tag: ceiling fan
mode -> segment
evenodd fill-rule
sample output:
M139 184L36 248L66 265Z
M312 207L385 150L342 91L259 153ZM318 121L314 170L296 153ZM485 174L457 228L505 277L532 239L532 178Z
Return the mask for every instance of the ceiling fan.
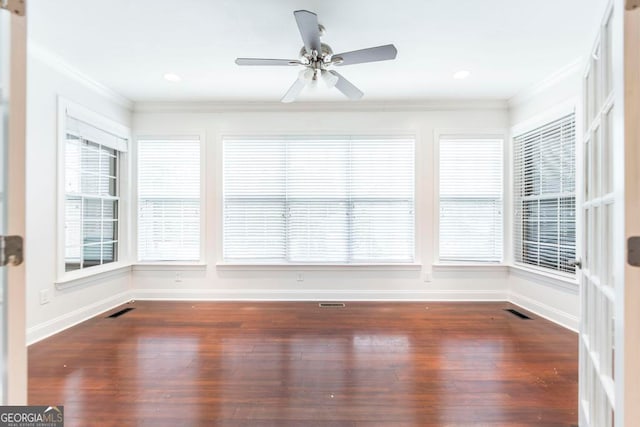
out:
M237 65L261 66L303 66L296 80L281 100L283 103L293 102L307 85L315 85L319 79L323 80L329 88L335 87L351 100L357 100L363 97L363 92L330 67L396 59L397 50L393 44L386 45L335 54L330 46L320 41L320 37L324 35L325 31L324 27L318 23L318 19L316 14L306 10L297 10L294 14L304 45L300 51L298 59L237 58L235 61Z

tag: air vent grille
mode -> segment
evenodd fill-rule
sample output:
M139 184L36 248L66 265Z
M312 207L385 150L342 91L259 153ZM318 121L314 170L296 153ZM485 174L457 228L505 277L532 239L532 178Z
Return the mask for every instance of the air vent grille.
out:
M106 318L116 318L121 316L129 312L130 311L134 310L134 308L125 308L110 315Z
M507 311L516 316L524 320L530 320L532 319L528 316L522 313L517 310L513 309L505 309L505 311Z
M342 303L319 303L319 307L324 308L344 308L346 304Z

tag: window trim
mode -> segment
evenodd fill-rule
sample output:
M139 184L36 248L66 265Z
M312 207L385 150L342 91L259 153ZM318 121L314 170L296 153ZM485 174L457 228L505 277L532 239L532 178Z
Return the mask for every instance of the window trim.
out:
M133 181L131 190L131 211L134 218L131 229L132 231L131 238L132 248L131 252L134 265L147 266L197 266L206 265L207 232L206 231L206 201L207 197L206 188L207 175L206 164L207 147L206 138L206 133L203 129L180 132L152 133L143 132L135 135L130 147ZM200 147L200 192L199 196L200 214L200 237L199 259L194 261L140 261L138 251L138 172L138 144L140 140L184 140L187 139L198 140Z
M509 151L509 132L505 129L497 128L493 129L435 129L433 133L433 237L433 265L442 266L476 266L480 265L495 266L509 265L507 261L507 255L508 245L507 232L511 219L507 209L511 202L509 191L510 187L509 163L508 159ZM502 216L502 259L498 261L452 261L440 259L440 160L440 139L501 139L503 150L502 157L503 161Z
M515 249L513 245L513 236L515 225L514 215L515 205L515 183L514 140L516 136L525 134L574 113L575 128L574 133L576 142L575 153L575 204L576 208L575 221L576 232L575 237L575 253L578 258L582 252L582 227L583 221L581 211L578 207L582 205L582 191L577 191L583 187L582 166L582 145L577 142L583 140L583 117L582 104L578 97L572 97L555 105L523 121L512 126L509 133L509 150L508 154L509 176L509 214L510 222L508 232L510 236L507 256L509 265L516 270L528 273L530 275L537 276L541 279L551 279L567 283L571 286L577 283L579 275L578 268L574 274L523 263L515 260Z
M121 151L118 160L118 191L119 195L118 214L118 260L114 262L73 271L65 272L65 198L66 194L65 183L66 166L65 159L67 124L68 115L127 140L130 150L131 138L131 132L129 128L119 123L61 96L58 96L57 167L57 189L56 200L57 204L56 265L56 276L54 283L66 283L124 268L130 265L129 259L130 249L130 185L130 157L128 151Z
M410 269L421 268L422 264L422 235L424 231L424 227L419 219L423 213L422 204L424 188L422 176L423 166L423 142L420 133L417 129L391 129L369 130L350 129L328 130L322 130L313 131L305 130L285 131L279 132L250 130L238 132L233 131L217 133L215 137L215 155L216 159L215 176L215 201L216 205L215 234L221 238L215 238L215 268L233 270L243 270L250 269L261 270L270 268L287 270L304 268L335 269L392 269L405 266ZM240 262L227 262L223 257L224 208L223 191L223 145L225 139L256 138L337 137L379 137L410 138L414 140L414 257L413 262L401 262L395 263L383 262L342 264L306 262L298 263L261 263L254 261Z

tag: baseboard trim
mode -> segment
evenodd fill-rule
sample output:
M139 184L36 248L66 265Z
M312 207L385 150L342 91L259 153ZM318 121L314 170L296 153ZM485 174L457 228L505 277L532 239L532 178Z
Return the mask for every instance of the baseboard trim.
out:
M345 290L284 290L242 289L137 289L132 292L135 300L179 300L224 301L505 301L507 296L505 292L500 290Z
M27 345L31 345L87 320L120 305L124 304L132 299L131 291L125 291L114 296L78 309L32 327L27 329L26 336Z
M553 307L525 296L519 294L514 292L509 292L509 302L519 306L559 325L574 332L578 332L579 328L579 318L575 316Z
M508 301L574 332L578 331L580 321L577 317L540 302L516 293L498 290L296 290L227 289L139 289L127 291L68 313L27 329L27 345L31 345L132 300L167 301L395 301L399 302L426 301L467 301L471 302L494 301Z

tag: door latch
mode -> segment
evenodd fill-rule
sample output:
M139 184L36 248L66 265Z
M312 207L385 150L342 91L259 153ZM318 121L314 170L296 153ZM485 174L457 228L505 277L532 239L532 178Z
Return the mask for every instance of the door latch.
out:
M627 244L627 260L630 266L640 267L640 237L629 237Z
M580 269L582 268L582 263L581 259L573 259L575 260L570 260L568 261L568 265Z
M23 260L23 238L20 236L0 236L0 266L4 266L8 265L15 266L22 264Z
M25 0L0 0L0 8L8 10L13 13L20 16L24 16L26 7L25 4Z

